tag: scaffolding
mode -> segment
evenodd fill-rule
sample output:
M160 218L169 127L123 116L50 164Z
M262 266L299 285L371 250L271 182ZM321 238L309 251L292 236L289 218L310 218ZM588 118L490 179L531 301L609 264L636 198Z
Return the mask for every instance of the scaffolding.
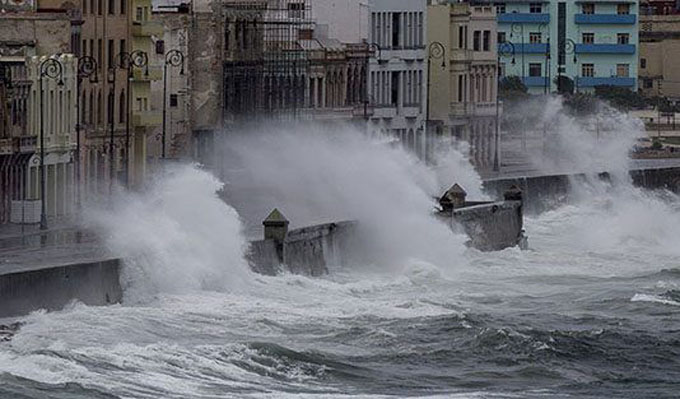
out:
M223 96L223 117L225 122L230 123L268 119L295 120L306 105L305 86L310 64L303 42L312 40L314 26L311 17L311 0L247 0L233 1L225 0L223 4L224 32Z

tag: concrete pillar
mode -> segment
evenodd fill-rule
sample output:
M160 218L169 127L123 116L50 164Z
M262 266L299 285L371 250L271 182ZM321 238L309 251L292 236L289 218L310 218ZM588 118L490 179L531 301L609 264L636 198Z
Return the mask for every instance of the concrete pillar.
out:
M288 231L289 222L278 209L274 209L263 222L264 230L264 240L274 240L279 263L284 264L285 262L285 251L284 244Z

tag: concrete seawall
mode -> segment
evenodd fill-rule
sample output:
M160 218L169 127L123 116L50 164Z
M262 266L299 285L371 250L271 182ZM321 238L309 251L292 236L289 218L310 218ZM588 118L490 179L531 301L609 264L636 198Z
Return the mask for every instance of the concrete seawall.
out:
M578 174L562 174L535 176L503 177L484 180L484 189L491 195L500 195L511 186L515 185L523 191L523 197L526 211L533 213L539 213L569 201L572 195L572 189L575 183L586 180L588 175L582 173ZM676 193L680 193L680 167L670 167L666 168L653 168L630 170L630 176L634 185L645 189L666 189ZM593 175L600 179L606 181L611 180L611 174L604 172Z
M341 222L316 225L287 231L277 238L271 238L252 242L248 258L249 263L255 272L267 275L275 275L282 271L288 271L292 273L313 276L318 276L329 273L329 266L346 264L350 261L349 257L353 255L356 236L357 223L352 221ZM287 227L287 222L280 221L280 226L270 226L265 220L265 229L280 228Z
M119 282L120 262L116 259L110 259L101 261L78 263L4 274L0 274L0 317L7 317L25 314L38 309L55 310L60 309L73 300L77 300L89 305L106 305L120 302L122 298L122 290Z

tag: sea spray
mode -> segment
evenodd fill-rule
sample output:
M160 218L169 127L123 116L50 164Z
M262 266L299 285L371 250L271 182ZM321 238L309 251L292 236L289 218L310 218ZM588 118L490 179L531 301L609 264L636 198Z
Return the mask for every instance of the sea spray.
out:
M224 177L228 199L249 222L251 235L258 237L260 220L273 208L278 208L289 218L292 227L339 220L355 219L360 221L376 261L382 264L403 265L407 259L415 258L442 266L463 262L464 237L453 233L432 216L435 205L434 197L440 195L444 185L439 183L435 172L401 147L387 144L381 137L372 140L353 128L310 125L302 126L298 125L287 128L280 126L264 126L257 130L229 136L224 144L226 151Z
M163 173L153 177L151 187L143 193L126 192L116 195L112 203L107 206L93 206L88 209L86 218L94 227L103 231L109 251L124 260L124 282L127 300L159 292L178 293L193 290L223 290L238 287L249 278L249 270L244 259L246 242L241 232L242 225L236 211L220 199L217 194L223 184L212 175L194 165L172 165Z

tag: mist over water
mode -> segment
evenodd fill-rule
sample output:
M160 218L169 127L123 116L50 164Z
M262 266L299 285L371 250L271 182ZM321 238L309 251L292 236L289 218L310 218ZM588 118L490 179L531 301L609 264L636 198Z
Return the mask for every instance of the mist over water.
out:
M557 112L552 119L566 125L557 130L566 144L554 167L588 166L586 177L575 181L572 202L526 220L531 250L510 249L492 254L464 248L463 239L431 218L436 196L457 181L475 198L482 197L481 181L466 162L466 149L440 149L438 167L430 168L384 138L369 139L350 128L272 127L228 137L220 179L194 165L178 165L156 179L144 193L121 195L110 208L90 209L89 221L107 233L107 244L125 257L125 304L100 308L74 304L57 313L34 312L11 342L0 343L0 396L44 398L45 386L58 398L347 398L455 397L466 398L547 398L675 397L680 387L680 262L676 243L680 227L678 199L674 194L649 192L633 187L624 169L631 138L641 132L624 129L621 138L592 151L592 131ZM346 219L359 219L372 234L371 243L382 266L355 265L319 279L286 274L275 277L253 276L242 258L249 238L260 238L259 222L276 206L297 226ZM593 176L603 167L614 172L611 181L600 181Z
M279 208L295 227L333 221L359 220L375 262L398 266L408 259L418 259L443 266L463 261L464 237L453 233L433 217L437 197L456 180L457 174L466 173L464 181L476 181L472 189L480 190L480 180L470 167L461 171L448 164L434 171L400 146L380 137L372 139L349 127L310 126L267 126L235 136L229 136L225 144L228 148L224 172L227 198L249 222L251 235L259 235L258 225L273 208Z

